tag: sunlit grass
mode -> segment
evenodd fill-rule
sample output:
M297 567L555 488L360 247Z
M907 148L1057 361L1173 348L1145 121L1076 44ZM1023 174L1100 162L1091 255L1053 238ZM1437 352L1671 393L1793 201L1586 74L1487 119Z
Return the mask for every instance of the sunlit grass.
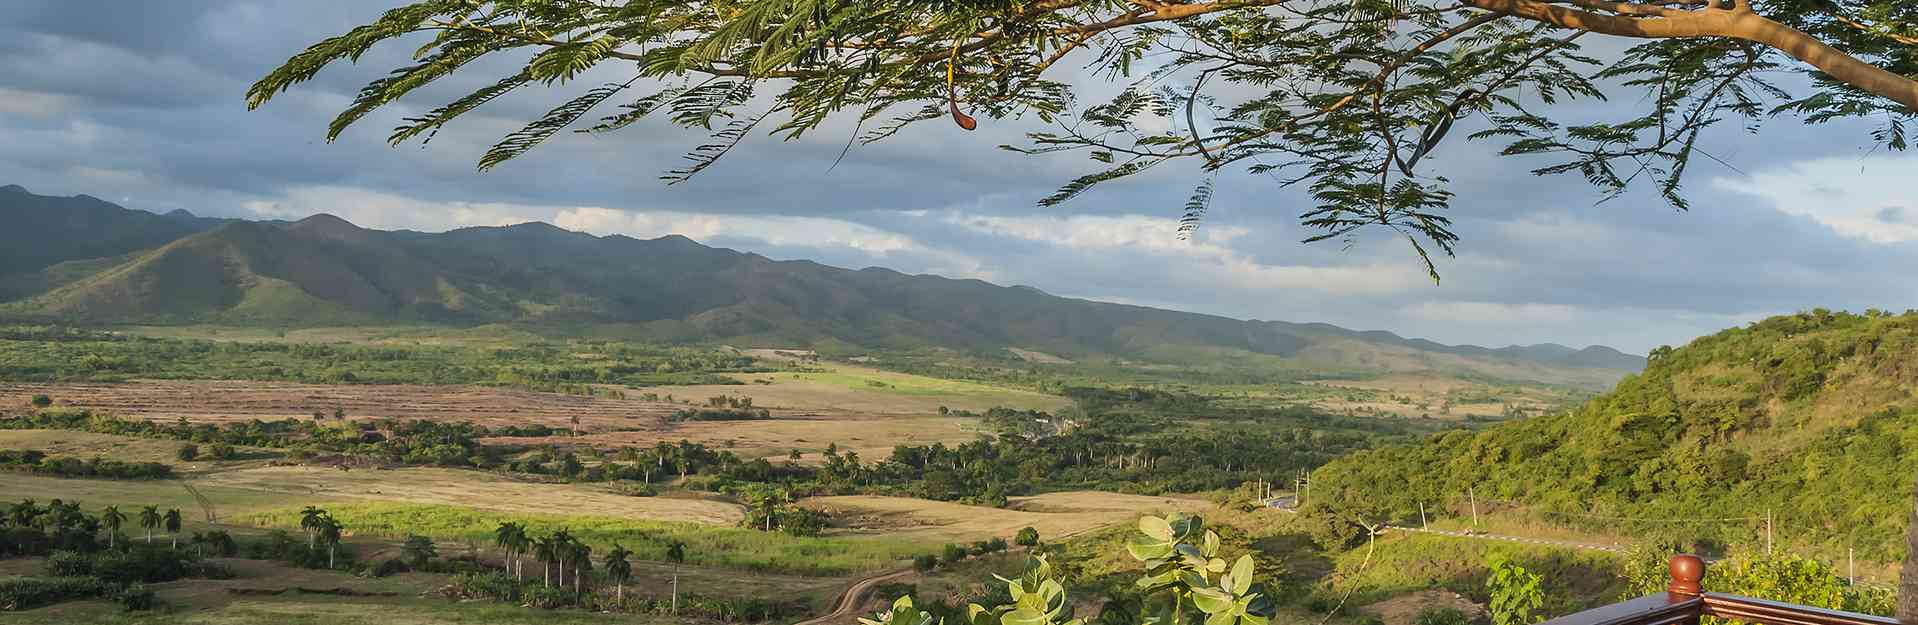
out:
M396 538L418 534L441 540L470 541L490 546L495 530L501 522L525 523L530 534L546 534L563 529L602 552L616 541L644 560L665 560L668 545L676 541L685 543L687 563L739 569L817 575L836 575L895 567L914 555L933 552L937 546L880 538L797 537L743 528L598 516L508 513L449 506L390 503L357 503L326 506L326 510L352 534ZM301 507L289 507L245 515L234 520L247 524L298 530Z

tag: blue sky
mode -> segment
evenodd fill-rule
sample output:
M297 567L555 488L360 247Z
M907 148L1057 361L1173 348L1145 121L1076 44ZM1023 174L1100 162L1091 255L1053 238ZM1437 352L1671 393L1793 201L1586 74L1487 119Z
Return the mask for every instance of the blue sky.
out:
M1729 128L1705 146L1728 166L1698 161L1686 186L1694 210L1678 213L1645 193L1606 202L1576 177L1530 177L1530 162L1495 156L1496 145L1454 142L1432 158L1460 194L1450 212L1463 239L1458 257L1441 261L1445 282L1434 286L1402 242L1376 231L1351 242L1304 245L1296 217L1308 204L1298 192L1242 172L1224 175L1206 226L1193 241L1178 241L1173 230L1196 171L1167 167L1048 209L1034 202L1091 165L1080 156L1022 157L995 148L1041 126L1036 120L983 121L974 134L938 122L911 128L892 141L859 148L832 167L852 128L840 122L792 143L760 135L690 183L668 187L657 178L704 136L646 123L614 135L560 137L528 156L482 174L473 165L488 145L567 94L528 92L503 99L443 131L431 145L388 148L384 136L398 121L511 71L505 62L447 81L366 119L333 144L324 141L325 126L363 83L400 64L411 46L390 45L353 66L336 67L255 112L243 108L246 85L307 44L372 19L388 3L272 1L134 3L24 0L0 4L0 178L47 195L91 194L132 208L254 218L295 218L326 211L368 227L434 230L538 220L588 232L651 237L677 232L713 245L856 268L868 265L1033 286L1056 294L1261 319L1321 321L1454 343L1607 345L1638 352L1772 314L1812 308L1904 310L1918 306L1918 158L1873 150L1865 126L1770 121L1756 135Z

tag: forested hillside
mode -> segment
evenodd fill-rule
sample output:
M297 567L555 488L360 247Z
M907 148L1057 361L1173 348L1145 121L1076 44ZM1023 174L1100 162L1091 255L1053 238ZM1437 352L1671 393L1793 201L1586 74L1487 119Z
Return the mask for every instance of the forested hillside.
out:
M1614 391L1570 413L1504 424L1484 431L1448 431L1419 444L1386 447L1341 458L1315 473L1314 504L1358 518L1417 522L1420 501L1434 514L1465 515L1474 495L1483 511L1513 509L1570 525L1598 528L1644 538L1724 544L1759 541L1769 511L1780 543L1823 548L1827 554L1855 546L1859 557L1884 561L1903 557L1903 534L1918 458L1918 313L1857 315L1819 310L1770 319L1698 339L1683 348L1655 350L1644 373L1625 378Z
M0 224L61 239L87 238L46 224L75 222L114 236L96 245L57 247L33 257L0 258L0 315L16 322L74 324L213 324L274 327L413 324L464 326L504 323L534 332L663 342L808 347L846 355L867 350L951 350L1011 359L1014 352L1065 359L1120 358L1178 364L1230 361L1256 363L1260 368L1323 376L1412 371L1601 388L1642 364L1642 358L1600 346L1577 349L1552 344L1498 348L1455 346L1316 323L1245 320L1052 296L1037 289L872 268L849 270L802 260L780 261L669 236L649 240L571 232L541 222L430 233L365 229L327 214L290 223L211 220L130 210L84 196L65 198L35 195L16 186L0 191Z

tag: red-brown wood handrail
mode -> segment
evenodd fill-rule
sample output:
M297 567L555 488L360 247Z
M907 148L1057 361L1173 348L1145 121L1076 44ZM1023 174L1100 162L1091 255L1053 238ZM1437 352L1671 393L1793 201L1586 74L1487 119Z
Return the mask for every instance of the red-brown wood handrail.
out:
M1667 591L1593 609L1547 621L1544 625L1685 625L1698 623L1701 616L1714 616L1757 625L1901 625L1897 619L1703 591L1704 561L1695 555L1681 554L1673 557L1669 563L1671 578Z

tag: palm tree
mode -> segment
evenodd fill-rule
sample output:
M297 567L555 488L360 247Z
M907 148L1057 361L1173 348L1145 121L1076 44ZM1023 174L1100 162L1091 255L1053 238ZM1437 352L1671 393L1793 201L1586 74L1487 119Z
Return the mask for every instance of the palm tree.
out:
M162 516L158 511L157 506L144 506L140 514L139 519L142 527L146 529L146 543L151 544L153 530L162 526Z
M401 551L402 556L414 569L423 569L429 560L438 555L436 546L429 537L414 535L406 538Z
M328 515L324 510L308 505L301 511L301 526L308 536L309 540L309 550L314 549L318 532L323 526L323 520Z
M495 532L496 545L504 550L505 554L504 570L508 573L514 573L519 551L525 539L523 526L509 522L501 522Z
M532 543L534 550L535 558L542 563L543 586L551 586L552 580L550 563L554 558L555 552L553 539L549 536L534 539Z
M40 512L35 500L29 498L12 505L9 515L12 523L15 527L25 528L33 525Z
M591 566L590 558L591 550L590 546L578 541L572 541L569 551L570 558L574 563L574 583L576 594L584 591L582 587L583 579Z
M317 532L320 536L320 540L328 546L328 569L335 569L335 557L336 547L340 544L342 536L342 526L330 516L323 515Z
M178 509L174 508L167 511L163 517L164 529L171 536L173 549L177 550L178 546L177 533L182 529L182 515Z
M675 541L667 548L667 558L674 563L672 582L672 613L676 615L677 613L679 582L679 569L685 558L685 546L683 542Z
M631 553L622 547L619 543L615 543L611 551L606 554L604 562L608 578L616 582L616 600L623 604L623 583L631 578L631 565L627 558Z
M552 538L554 544L553 553L557 561L557 585L562 588L565 584L566 562L571 554L574 539L567 530L562 529L555 532Z
M107 506L102 511L100 518L109 535L109 549L114 549L117 545L116 538L123 523L127 520L127 516L119 511L116 506Z

